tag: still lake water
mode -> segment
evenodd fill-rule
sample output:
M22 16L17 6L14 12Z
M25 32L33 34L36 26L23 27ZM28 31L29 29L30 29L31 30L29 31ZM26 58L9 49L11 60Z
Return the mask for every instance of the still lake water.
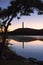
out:
M10 37L10 40L9 43L11 43L8 45L11 50L17 53L15 53L23 57L25 57L25 58L30 58L30 57L35 58L39 60L43 60L43 36L15 36L15 37L12 36L12 37ZM11 45L10 44L11 44Z

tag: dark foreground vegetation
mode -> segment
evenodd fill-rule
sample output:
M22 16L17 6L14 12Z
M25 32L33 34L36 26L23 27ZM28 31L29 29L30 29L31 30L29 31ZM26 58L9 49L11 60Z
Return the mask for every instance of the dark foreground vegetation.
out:
M6 45L5 48L3 51L4 51L2 55L2 58L0 60L0 65L43 65L43 61L38 60L40 61L36 60L38 59L33 58L29 58L27 59L18 55L14 52L10 50Z

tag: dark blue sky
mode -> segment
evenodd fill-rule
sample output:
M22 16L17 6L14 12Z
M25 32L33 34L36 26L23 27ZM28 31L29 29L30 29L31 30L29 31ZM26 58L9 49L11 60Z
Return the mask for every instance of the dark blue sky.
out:
M10 5L10 0L0 0L0 7L5 8L9 5Z

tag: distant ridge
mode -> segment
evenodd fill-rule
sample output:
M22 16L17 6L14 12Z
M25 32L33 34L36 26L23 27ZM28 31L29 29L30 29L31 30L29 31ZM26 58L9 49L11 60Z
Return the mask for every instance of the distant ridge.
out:
M26 28L19 28L13 31L7 33L10 35L43 35L43 29L37 30L38 29Z

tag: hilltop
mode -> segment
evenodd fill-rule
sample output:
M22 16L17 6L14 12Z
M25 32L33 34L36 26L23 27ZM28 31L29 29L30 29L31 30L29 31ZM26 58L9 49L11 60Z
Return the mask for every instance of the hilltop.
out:
M19 28L15 30L7 33L10 35L43 35L43 29L37 30L37 29L25 28Z

